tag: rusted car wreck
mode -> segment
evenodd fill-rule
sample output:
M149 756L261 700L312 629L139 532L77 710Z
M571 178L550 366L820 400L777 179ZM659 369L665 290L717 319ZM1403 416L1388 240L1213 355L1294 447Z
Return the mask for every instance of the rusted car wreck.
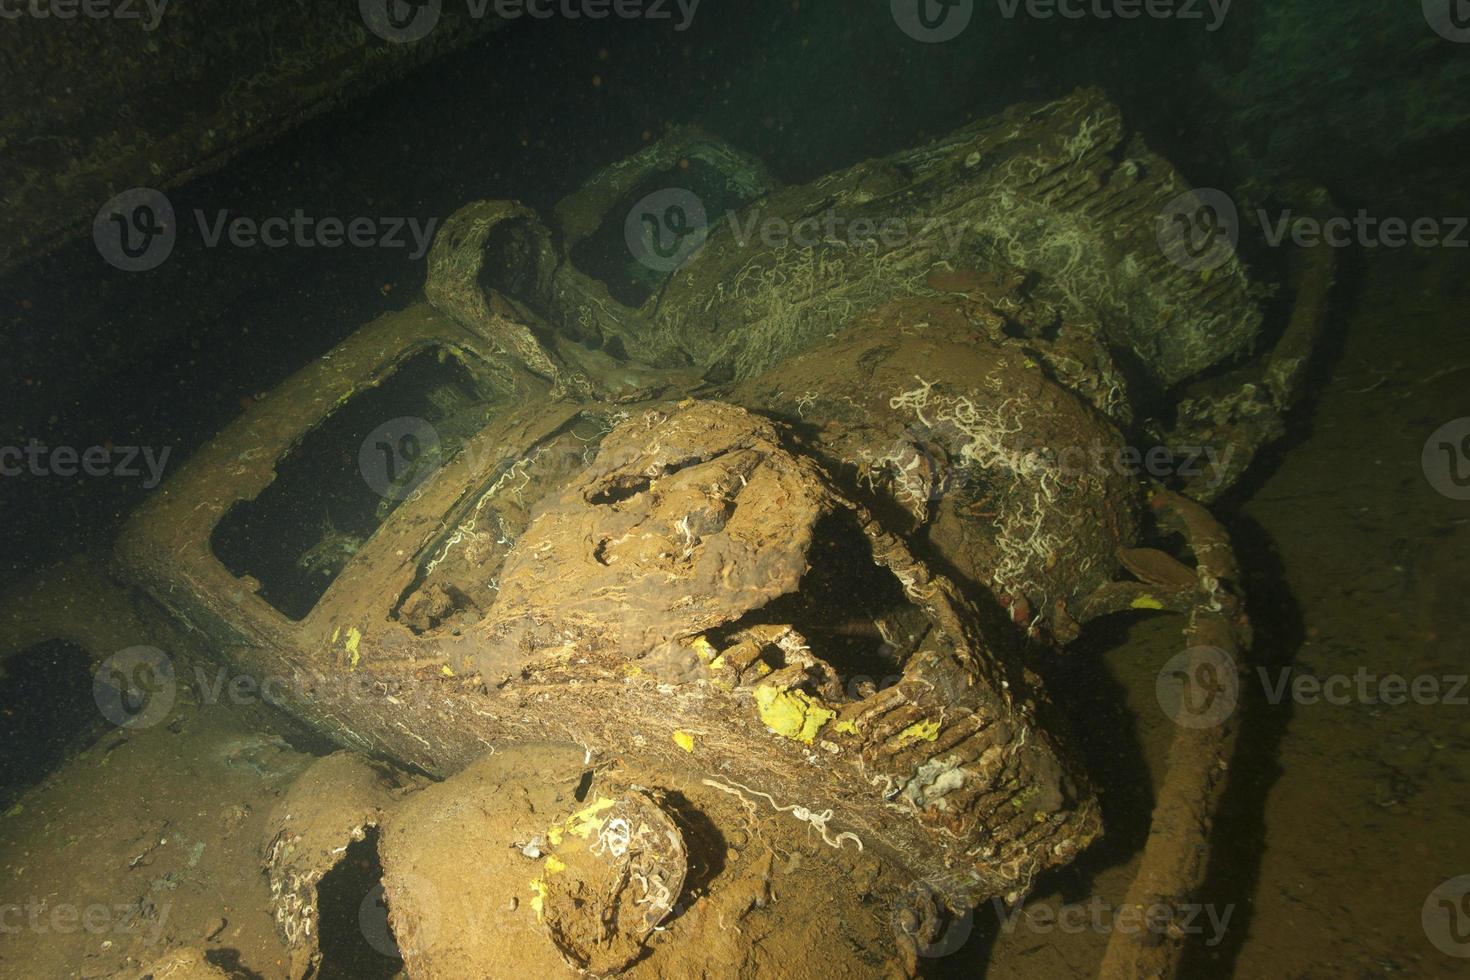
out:
M1181 611L1191 657L1249 646L1227 539L1200 502L1234 481L1257 448L1276 434L1321 320L1330 258L1296 271L1296 307L1273 349L1261 353L1263 294L1235 255L1207 256L1165 219L1194 201L1178 174L1127 131L1100 93L1085 91L1049 105L1021 106L927 145L796 187L777 187L755 162L698 132L681 131L599 175L546 219L514 202L474 202L447 222L432 251L426 301L371 323L270 394L200 451L132 518L117 548L117 575L153 595L217 657L273 684L274 699L346 748L446 782L407 798L443 800L458 778L512 744L572 745L566 771L591 780L530 856L560 866L526 876L531 903L512 912L547 932L546 954L596 974L665 970L678 943L711 942L716 926L687 911L680 889L719 890L695 828L763 817L875 864L867 891L893 909L897 935L843 958L906 973L952 915L989 898L1018 902L1041 870L1066 862L1102 832L1095 795L1027 658L1031 643L1066 644L1093 618L1133 607ZM313 963L312 889L340 838L383 820L388 903L411 976L485 966L425 932L424 868L355 768L354 815L333 832L283 830L267 847L267 872L297 976ZM1181 728L1133 902L1188 891L1203 872L1203 833L1232 731ZM1163 445L1211 445L1211 464L1169 487L1117 464L1142 437ZM1115 939L1107 968L1114 977L1169 970L1178 943L1166 932ZM1182 404L1166 429L1144 420L1140 407L1167 395ZM608 841L618 821L666 842ZM1164 530L1183 535L1178 555L1147 546Z

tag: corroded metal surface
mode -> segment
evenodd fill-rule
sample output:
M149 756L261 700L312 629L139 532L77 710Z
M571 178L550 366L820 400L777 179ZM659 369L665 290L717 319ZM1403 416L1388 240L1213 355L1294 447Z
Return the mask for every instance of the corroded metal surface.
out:
M1120 452L1136 408L1119 362L1140 358L1162 386L1241 353L1261 322L1254 289L1237 263L1204 277L1169 263L1153 241L1155 212L1184 189L1168 165L1124 137L1115 109L1085 91L1047 106L1022 107L917 150L741 205L796 217L836 202L863 214L941 215L978 235L965 250L915 237L888 249L745 246L712 235L637 308L618 305L524 208L504 201L469 204L439 247L427 302L374 322L272 393L195 456L133 519L118 545L119 566L237 666L277 683L284 705L343 744L442 776L459 772L496 744L552 739L584 747L588 763L622 757L795 813L833 847L864 846L936 891L935 904L1020 899L1040 871L1068 860L1100 832L1097 804L1027 659L1026 639L1065 643L1090 618L1128 608L1229 610L1223 548L1193 569L1142 542L1138 478L1077 463L1065 450ZM436 349L500 394L465 439L365 540L305 615L289 619L263 598L258 580L226 570L211 539L229 513L266 493L295 448L424 349ZM645 152L557 212L579 242L622 233L617 209L675 157ZM739 156L709 154L714 176L742 193L756 187ZM1305 289L1306 339L1321 316L1320 290ZM1210 791L1173 780L1167 788L1210 808ZM1194 873L1165 854L1163 878ZM1244 647L1249 631L1232 619L1228 641Z

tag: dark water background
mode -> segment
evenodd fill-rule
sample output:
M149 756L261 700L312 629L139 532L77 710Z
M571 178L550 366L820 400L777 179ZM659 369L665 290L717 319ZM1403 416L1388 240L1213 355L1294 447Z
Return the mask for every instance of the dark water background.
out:
M1224 185L1233 176L1220 127L1209 123L1222 112L1199 69L1205 55L1229 61L1227 47L1195 23L1007 20L981 13L953 42L921 46L898 30L883 3L704 2L686 32L667 22L523 21L232 162L225 170L169 192L182 228L170 260L144 276L121 272L101 262L90 239L78 241L0 283L0 335L7 337L4 388L13 400L0 414L7 445L43 436L53 443L170 446L175 463L242 410L240 400L263 392L373 316L415 301L425 268L399 249L206 248L191 217L196 209L262 218L302 210L309 215L446 217L469 199L509 197L544 210L602 166L634 152L670 124L696 122L763 160L786 183L801 183L858 160L908 147L1016 102L1046 100L1084 84L1100 85L1121 105L1126 119L1199 185ZM23 480L7 484L5 505L44 521L48 534L14 520L0 525L0 584L39 562L97 543L140 487Z
M1006 19L984 5L965 34L946 44L918 45L896 30L885 3L704 1L689 31L646 22L521 22L237 159L222 171L168 192L178 213L286 214L445 217L472 198L515 198L543 212L603 165L633 153L671 124L695 122L765 161L780 180L798 184L855 161L913 145L1019 101L1044 101L1082 85L1101 85L1133 128L1197 185L1231 188L1255 176L1300 176L1325 184L1348 213L1367 206L1382 214L1463 214L1470 45L1451 46L1423 28L1415 3L1236 3L1218 32L1195 22ZM249 403L375 316L419 300L425 263L394 249L206 248L188 218L170 260L149 274L125 274L106 265L86 238L0 281L0 443L170 446L174 466ZM1417 438L1454 414L1468 414L1466 381L1419 390L1416 379L1464 354L1467 263L1458 257L1347 253L1313 392L1286 439L1227 506L1250 576L1264 655L1284 664L1301 654L1341 666L1394 657L1417 641L1389 617L1432 587L1379 594L1395 573L1457 528L1465 513L1440 509L1413 518L1390 481L1353 495L1339 525L1312 521L1324 495L1352 488L1375 454L1417 467ZM1334 933L1333 901L1298 894L1343 891L1354 928L1376 921L1371 884L1395 864L1374 841L1407 850L1415 837L1464 840L1465 806L1441 802L1418 811L1398 797L1443 800L1426 789L1450 764L1394 762L1401 745L1446 744L1463 760L1463 716L1400 723L1307 714L1290 744L1293 716L1252 701L1244 755L1223 823L1228 860L1214 870L1212 888L1229 897L1280 887L1279 909L1306 908L1307 926L1269 917L1254 927L1287 939L1295 927ZM0 485L0 587L76 550L102 551L143 489L137 480L18 480ZM1268 834L1268 797L1283 777L1316 769L1332 783L1276 804L1275 826L1321 827L1322 847L1282 873L1256 865L1259 856L1310 846L1303 833ZM1052 680L1061 697L1120 725L1115 667L1085 660ZM1289 976L1416 976L1417 952L1357 956L1353 974L1292 966ZM1141 750L1124 738L1087 741L1093 766L1122 787ZM57 762L56 746L16 723L4 732L39 749L18 763L40 773ZM1194 964L1200 975L1231 975L1247 939L1237 932L1223 950ZM1463 635L1434 635L1435 665L1464 665ZM1130 640L1124 627L1094 635L1081 652L1099 657ZM1384 905L1380 918L1400 934L1419 909ZM1357 878L1325 856L1362 847ZM41 715L43 731L70 726L64 705ZM1122 805L1142 818L1148 799L1139 788ZM1470 870L1418 855L1442 877ZM1108 847L1140 843L1135 820ZM47 694L33 685L12 690L37 706ZM1302 501L1300 510L1273 510L1272 500ZM1406 790L1385 768L1415 774ZM1349 539L1363 549L1347 555L1332 544Z

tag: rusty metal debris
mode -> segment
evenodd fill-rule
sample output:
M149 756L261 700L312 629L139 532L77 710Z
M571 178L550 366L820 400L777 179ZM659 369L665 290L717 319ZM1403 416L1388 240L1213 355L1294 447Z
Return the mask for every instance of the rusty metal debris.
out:
M349 846L374 832L399 798L423 784L412 777L392 774L352 754L340 751L318 760L297 777L270 815L271 836L263 849L264 871L270 888L270 907L278 934L289 954L288 973L293 979L312 975L320 962L320 905L317 888L323 877L342 861Z
M536 892L558 956L583 969L612 973L634 959L674 908L685 844L659 817L673 787L695 804L766 819L847 859L877 862L897 878L874 877L890 902L913 881L924 886L903 914L909 952L941 915L992 898L1018 903L1041 871L1067 862L1102 831L1096 798L1030 662L1034 643L1066 644L1094 618L1133 607L1182 611L1189 642L1243 655L1250 642L1227 540L1200 504L1117 467L1146 399L1246 355L1260 339L1260 288L1234 256L1206 276L1168 260L1153 220L1189 189L1095 91L1017 108L924 146L798 187L780 188L752 161L688 130L599 175L548 222L515 202L472 202L449 222L431 256L428 301L373 322L276 390L196 455L133 519L120 540L117 566L234 666L284 683L283 705L343 745L450 780L411 799L438 800L503 745L551 740L581 748L583 767L625 767L639 774L606 794L608 812L660 844L596 838L584 854L508 836L494 861L582 861L580 872ZM1233 736L1228 726L1179 734L1131 904L1185 894L1200 883L1208 824ZM1251 420L1285 410L1319 327L1332 268L1319 262L1300 272L1298 312L1264 368L1270 413L1237 410L1247 385L1193 402L1178 431L1228 441L1237 454L1215 482L1229 484L1275 429ZM617 243L638 232L637 207L683 171L718 205L676 266L629 268ZM425 867L387 819L385 887L398 890L407 959L450 955L422 934L424 891L394 871ZM773 246L737 232L775 215L788 224L831 212L870 231ZM1179 943L1154 935L1143 948L1113 943L1109 975L1169 975ZM268 860L281 895L306 908L314 873L281 863L280 838ZM323 539L322 515L354 544L334 563L306 562ZM1175 523L1190 553L1168 553L1145 529ZM920 232L888 240L871 230L890 217ZM622 851L613 865L587 864L591 846ZM589 902L621 922L575 920ZM286 909L292 943L311 922Z

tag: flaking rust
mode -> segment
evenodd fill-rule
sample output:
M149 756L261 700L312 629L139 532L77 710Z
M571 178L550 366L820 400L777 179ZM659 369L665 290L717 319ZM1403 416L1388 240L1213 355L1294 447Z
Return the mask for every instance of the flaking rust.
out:
M1137 607L1189 613L1188 638L1239 655L1249 644L1227 540L1198 503L1112 464L1142 435L1140 400L1241 355L1257 339L1259 290L1234 258L1206 277L1167 261L1152 220L1187 188L1096 91L1017 108L927 145L796 188L777 188L754 162L691 130L604 172L556 211L554 230L513 202L474 202L450 222L431 259L430 301L373 322L281 386L200 451L134 516L117 549L120 575L148 590L234 666L280 682L282 704L347 747L449 777L510 741L577 745L588 766L627 764L646 780L697 788L708 805L768 811L837 852L859 854L920 883L899 930L913 957L938 916L992 898L1019 902L1040 871L1067 862L1101 833L1097 798L1068 747L1067 726L1028 664L1037 644L1064 645L1095 617ZM597 265L577 244L619 234L635 197L688 161L740 200L681 265L661 277ZM1207 820L1176 827L1170 813L1209 812L1222 784L1192 764L1229 757L1230 731L1183 735L1166 785L1137 900L1198 885ZM340 486L337 515L362 493L356 467L381 500L358 500L362 542L293 606L288 588L322 525L315 513L291 534L242 536L227 568L219 537L254 507L290 514ZM797 222L823 206L866 218L940 219L970 234L798 245L741 242L731 229L773 215ZM1245 388L1199 394L1182 432L1230 441L1229 480L1270 433ZM1316 263L1297 276L1302 305L1266 375L1272 414L1284 411L1319 322L1331 269ZM434 415L435 464L367 480L377 449L421 445L424 432L373 443L407 406ZM574 962L622 963L629 949L561 919L562 953ZM1165 936L1113 953L1113 962L1167 973L1178 942ZM1165 553L1144 529L1178 526L1193 555Z

